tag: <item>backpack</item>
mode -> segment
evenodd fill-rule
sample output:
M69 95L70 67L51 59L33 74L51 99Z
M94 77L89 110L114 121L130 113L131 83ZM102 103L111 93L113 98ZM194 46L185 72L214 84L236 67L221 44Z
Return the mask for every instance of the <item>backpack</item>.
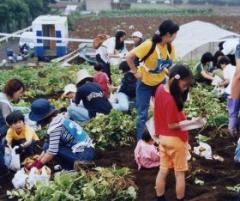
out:
M96 36L93 41L93 47L94 49L98 49L102 44L105 40L106 40L110 37L106 34L100 34Z
M156 45L152 44L152 45L148 53L142 58L140 62L143 62L144 61L155 51ZM167 48L169 55L171 55L172 49L172 47L170 43L167 43ZM167 55L167 60L169 60L170 59Z

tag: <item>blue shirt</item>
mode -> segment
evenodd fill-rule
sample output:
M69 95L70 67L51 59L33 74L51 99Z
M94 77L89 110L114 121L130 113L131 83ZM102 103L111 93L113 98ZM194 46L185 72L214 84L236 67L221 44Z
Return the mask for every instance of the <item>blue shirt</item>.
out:
M90 118L95 117L97 112L98 113L109 114L112 108L111 104L110 103L106 97L105 97L101 88L98 84L90 82L87 82L78 88L75 100L76 105L78 105L82 99L84 107L88 110Z

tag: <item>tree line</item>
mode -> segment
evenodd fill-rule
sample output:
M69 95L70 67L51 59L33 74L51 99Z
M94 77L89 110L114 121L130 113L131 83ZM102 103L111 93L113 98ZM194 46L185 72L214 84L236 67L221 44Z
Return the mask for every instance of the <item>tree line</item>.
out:
M0 3L0 31L3 32L12 32L28 26L30 25L33 20L34 19L38 16L49 12L48 4L50 3L54 3L54 0L1 0Z

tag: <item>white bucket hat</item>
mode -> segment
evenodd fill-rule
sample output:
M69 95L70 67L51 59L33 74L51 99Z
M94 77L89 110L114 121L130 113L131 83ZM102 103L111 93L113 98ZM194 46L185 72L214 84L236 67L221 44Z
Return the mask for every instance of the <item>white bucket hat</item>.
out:
M92 78L92 77L86 69L81 69L83 70L78 71L77 75L76 84L77 84L86 78Z
M132 33L132 37L137 37L142 39L143 38L143 34L139 31L136 31Z
M69 84L64 87L64 92L62 96L65 97L69 92L73 92L76 93L77 91L77 87L73 84Z

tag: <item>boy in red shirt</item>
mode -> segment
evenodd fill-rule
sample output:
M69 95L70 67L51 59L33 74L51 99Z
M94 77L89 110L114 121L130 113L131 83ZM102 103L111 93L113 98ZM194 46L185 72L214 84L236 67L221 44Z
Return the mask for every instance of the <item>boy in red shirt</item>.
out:
M192 74L190 70L186 67L182 65L177 65L171 68L169 78L169 82L165 85L160 85L157 89L155 96L154 118L155 130L156 134L160 140L160 169L156 181L156 185L157 201L165 201L165 195L164 197L166 179L169 169L174 168L176 181L176 195L178 201L184 201L185 191L185 173L188 169L187 157L188 153L188 131L182 131L179 123L184 120L185 120L185 116L183 112L184 102L186 101L189 89L192 83Z
M109 79L107 74L102 71L103 67L102 64L98 63L95 63L94 66L95 71L97 72L94 77L93 80L95 83L99 84L103 91L104 95L108 98L110 94L109 89Z

